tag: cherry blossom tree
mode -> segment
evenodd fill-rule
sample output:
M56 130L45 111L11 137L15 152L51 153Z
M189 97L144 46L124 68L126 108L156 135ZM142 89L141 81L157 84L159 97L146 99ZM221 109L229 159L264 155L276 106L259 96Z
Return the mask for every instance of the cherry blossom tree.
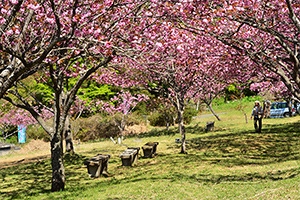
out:
M0 98L2 98L10 88L14 85L16 81L24 79L33 74L41 68L46 66L42 63L56 48L58 43L68 40L73 35L71 34L61 33L61 26L57 16L55 2L52 0L43 1L13 0L3 0L0 6L0 54L1 58L0 75Z
M185 140L186 142L185 128L183 120L183 112L190 99L194 97L198 90L191 90L192 86L196 82L199 69L202 68L201 56L196 53L192 54L182 53L186 51L196 51L193 45L197 46L197 42L191 41L195 38L190 34L184 32L182 33L182 38L172 36L175 32L169 31L162 34L170 34L160 41L148 46L149 49L146 58L148 59L144 64L136 65L136 69L142 74L138 77L143 77L149 90L159 93L163 96L167 97L176 108L178 117L179 131L182 137L182 143L181 152L186 154ZM148 37L157 37L157 41L160 35L155 32L147 34ZM172 30L172 24L164 24L164 28Z
M5 134L7 128L9 127L22 125L26 126L36 124L37 122L31 115L30 113L23 109L12 107L13 106L6 104L8 103L4 103L1 105L0 116L0 127L3 133L4 141L5 143L5 139L11 135L15 134L15 132L14 132L9 135ZM37 105L34 109L38 112L42 114L41 115L45 120L49 119L54 115L49 110L44 108L38 109Z
M112 116L116 125L120 131L121 139L122 142L124 138L124 133L128 116L128 114L129 116L138 104L138 103L142 101L146 101L150 98L149 97L143 94L139 94L133 95L128 91L124 91L122 90L121 92L117 93L115 97L111 98L109 102L104 103L99 102L97 103L101 105L101 109L105 110L106 112ZM119 121L116 117L117 114L121 114L121 118Z
M253 71L248 71L241 68L241 63L249 63L249 59L231 57L234 58L228 62L223 52L226 50L223 44L212 37L209 38L195 34L188 30L181 28L177 22L172 19L167 18L158 20L159 16L153 17L156 25L144 31L144 34L139 36L141 40L147 41L147 45L143 50L143 57L136 57L135 62L131 64L131 68L130 72L134 72L133 76L138 77L137 79L149 89L156 92L169 99L177 110L178 117L179 131L182 137L182 143L181 152L186 154L185 141L186 136L183 120L183 112L189 101L200 93L204 96L210 93L220 90L228 84L242 77L241 81L245 81ZM181 7L183 9L186 4L182 4ZM225 85L218 86L219 83L223 83ZM168 16L172 17L170 13Z
M179 127L179 131L182 137L181 142L182 140L181 153L186 153L186 139L185 128L183 118L183 114L186 107L189 101L193 98L195 94L189 90L195 79L195 73L193 68L189 66L182 66L178 63L175 64L171 61L165 65L161 65L157 69L158 65L145 67L145 71L148 72L148 79L156 83L151 87L147 88L151 91L155 91L159 93L163 96L166 96L176 109L178 117L177 116Z
M19 92L22 85L22 75L15 76L8 88L0 90L4 93L8 91L9 95L2 97L15 106L29 111L49 135L51 139L52 191L64 190L65 184L65 177L63 161L63 148L62 141L65 124L71 107L75 99L77 92L85 80L93 76L96 71L108 65L113 59L132 51L132 44L134 39L130 36L138 33L146 23L141 23L138 17L141 13L141 8L147 1L113 1L109 0L101 1L76 1L78 0L60 1L49 0L41 1L15 1L7 1L5 5L8 10L12 5L19 12L13 16L11 11L6 15L1 16L1 21L4 25L1 29L3 33L1 40L1 53L8 58L16 58L17 68L24 72L31 74L38 70L43 71L50 87L52 87L54 92L53 111L54 111L53 126L49 126L41 116L41 115L34 110L34 104L31 98L24 96ZM68 88L67 80L69 76L75 76L79 78L72 87ZM17 29L23 36L19 38L13 32ZM11 71L4 77L11 77L13 73ZM12 16L14 23L7 23ZM25 26L24 19L28 19L29 23ZM32 13L32 17L27 17L28 13ZM14 61L6 61L9 65ZM26 34L22 30L27 30ZM26 62L27 57L29 61Z
M209 68L204 71L202 71L200 76L198 76L197 84L195 88L196 91L197 89L197 95L196 93L195 99L200 100L207 105L207 106L216 118L217 120L221 121L221 119L214 110L212 106L212 102L223 93L226 87L233 81L234 81L233 76L229 77L227 77L228 73L222 73L222 68L213 68Z
M207 2L206 10L207 16L200 13L193 12L189 12L189 19L178 15L178 19L182 24L181 28L188 30L196 34L205 35L209 37L213 37L224 44L228 48L223 53L234 55L238 57L246 57L250 59L249 65L244 65L244 67L251 70L256 68L257 73L263 70L263 74L276 74L293 96L299 100L300 98L300 90L299 45L299 38L300 24L299 17L300 7L298 1L284 0L266 0L258 1L216 0ZM193 4L191 9L197 8Z

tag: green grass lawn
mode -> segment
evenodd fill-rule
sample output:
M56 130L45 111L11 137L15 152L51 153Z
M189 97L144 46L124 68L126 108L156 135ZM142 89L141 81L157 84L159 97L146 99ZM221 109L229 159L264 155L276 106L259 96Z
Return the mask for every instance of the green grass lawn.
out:
M206 122L216 120L212 117L195 119L192 124L186 127L187 135L187 146L188 154L180 154L180 144L175 143L175 139L180 137L177 127L167 131L163 128L157 128L136 137L127 138L123 143L129 146L142 147L146 142L153 141L159 142L158 149L158 154L155 158L147 159L140 158L137 164L132 167L121 167L121 159L117 156L125 150L127 146L114 145L110 140L92 143L77 150L77 154L72 157L66 157L65 161L66 173L66 189L62 192L51 193L51 171L50 160L45 160L34 163L21 165L0 170L0 199L281 199L300 199L300 116L282 119L263 119L263 133L255 133L251 120L246 125L243 113L235 109L234 104L216 107L216 112L225 114L220 115L222 121L215 121L215 131L206 133L204 129ZM99 153L111 154L108 167L109 177L92 178L88 176L86 167L83 161ZM252 104L248 104L245 109L250 116Z

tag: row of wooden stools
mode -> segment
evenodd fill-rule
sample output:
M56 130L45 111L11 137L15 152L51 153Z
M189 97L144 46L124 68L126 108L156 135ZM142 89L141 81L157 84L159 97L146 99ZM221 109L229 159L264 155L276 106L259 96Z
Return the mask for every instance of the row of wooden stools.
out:
M88 173L91 177L99 177L101 174L105 176L108 175L107 168L108 164L108 160L112 157L108 154L99 154L85 161L84 164L87 165ZM122 166L131 166L135 163L137 162L139 153L140 147L129 147L123 152L119 155L122 161ZM157 145L160 143L156 142L149 142L142 146L144 156L142 157L147 158L151 158L157 155L156 150L157 152Z

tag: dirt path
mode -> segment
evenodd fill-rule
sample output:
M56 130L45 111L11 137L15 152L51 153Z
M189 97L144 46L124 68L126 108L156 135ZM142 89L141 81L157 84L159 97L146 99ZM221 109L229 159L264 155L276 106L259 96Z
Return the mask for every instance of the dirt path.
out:
M49 142L45 142L41 140L34 140L32 139L24 146L18 151L12 152L11 154L7 155L0 156L0 169L7 168L5 167L17 166L17 165L30 163L37 162L44 159L50 158L50 144ZM90 143L86 143L86 144L82 142L78 144L74 141L75 152L81 152L92 149L97 148L99 144L95 143L94 144ZM132 134L136 134L143 133L147 131L147 127L143 125L136 125L128 127L127 128L128 133ZM113 143L108 138L108 145L112 145Z
M49 142L45 142L41 140L31 140L30 142L17 151L12 150L13 152L7 155L1 156L0 157L0 169L19 165L24 164L38 162L42 160L47 159L51 157L50 146ZM80 146L75 144L75 151L79 153L79 152L84 151L87 149L95 148L99 144L95 143L96 144L86 143L88 144L81 143Z
M0 159L0 169L17 165L22 164L30 163L39 161L50 157L50 148L49 143L45 142L41 140L31 140L31 141L19 150L18 151L14 151L10 154L5 156L1 156Z

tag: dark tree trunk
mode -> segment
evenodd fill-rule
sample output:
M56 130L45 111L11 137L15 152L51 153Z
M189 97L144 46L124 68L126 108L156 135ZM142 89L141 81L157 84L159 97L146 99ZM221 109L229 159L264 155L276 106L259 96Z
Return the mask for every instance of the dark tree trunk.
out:
M293 113L292 109L292 105L293 105L291 100L287 101L288 103L289 112L289 116L292 117L292 111Z
M168 132L169 131L170 121L170 115L169 117L168 113L165 112L164 114L166 122L166 127Z
M65 136L66 148L66 152L74 153L75 152L73 142L71 130L71 124L70 117L68 114L68 116L65 123L66 123L65 126Z
M60 191L64 190L65 186L65 171L63 161L63 150L61 134L60 136L58 133L54 133L52 138L51 139L51 156L52 176L52 182L51 191L53 192Z
M216 114L212 107L211 103L207 104L210 110L217 119L219 121L221 121L220 117Z
M181 153L186 153L186 142L185 129L183 117L183 109L179 109L178 112L178 117L179 133L180 133L182 138L181 141L182 142L181 147Z

